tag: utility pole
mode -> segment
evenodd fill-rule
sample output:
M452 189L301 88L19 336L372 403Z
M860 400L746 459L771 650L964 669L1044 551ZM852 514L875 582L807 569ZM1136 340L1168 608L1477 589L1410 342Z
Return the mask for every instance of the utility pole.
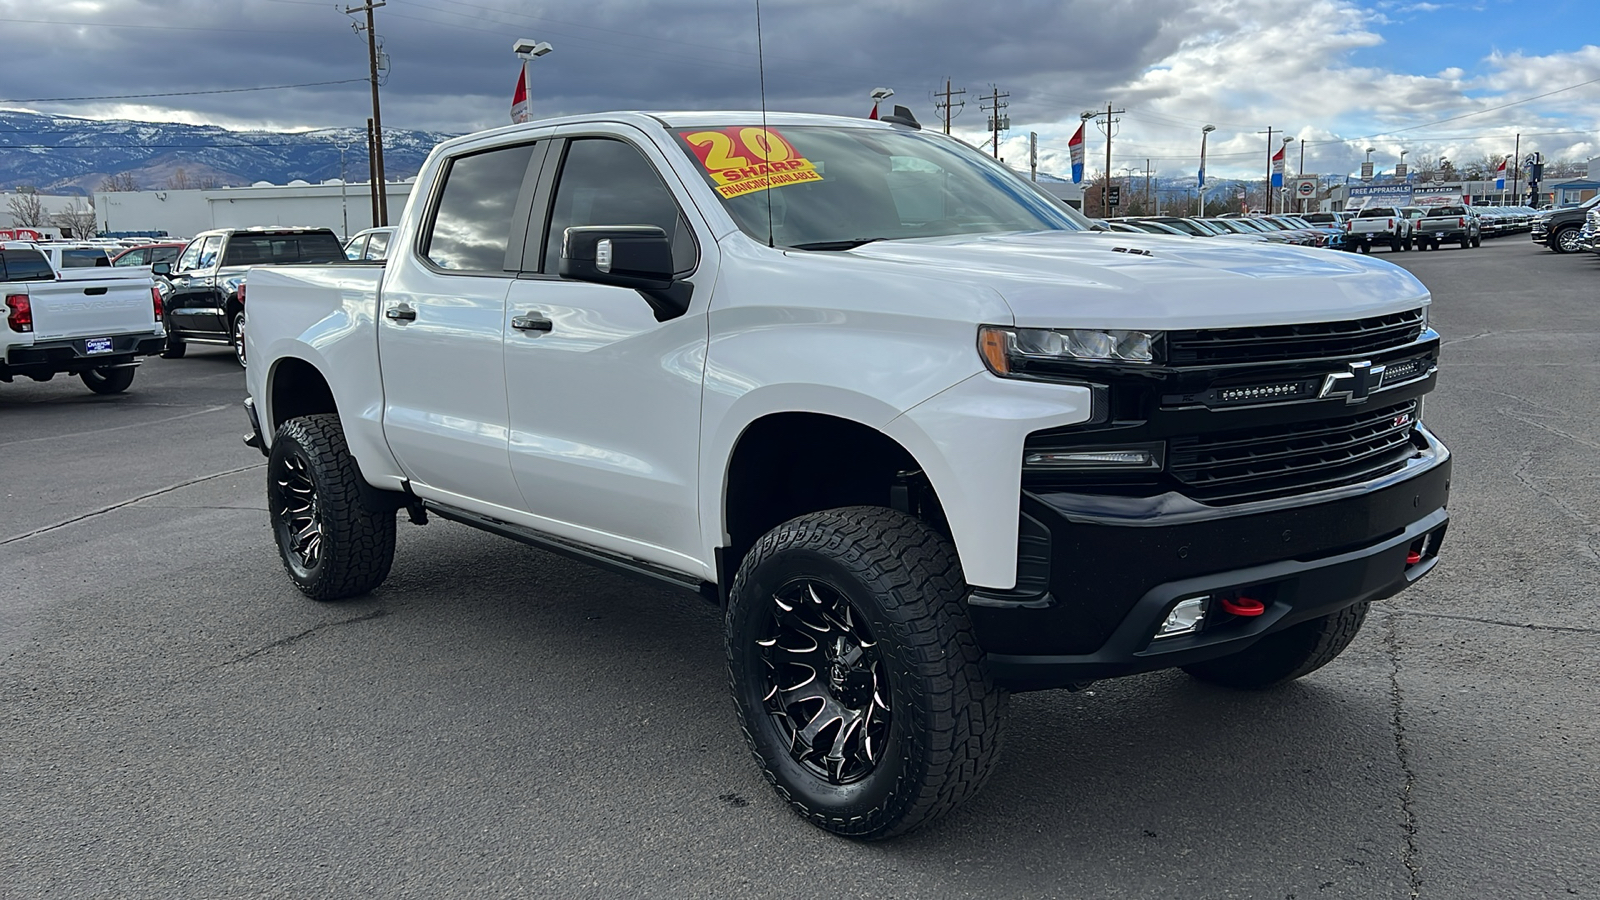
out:
M1146 177L1145 192L1145 197L1146 201L1145 206L1146 215L1149 215L1153 207L1151 188L1151 160L1147 158L1145 172Z
M375 176L376 171L374 145L374 123L372 117L367 118L367 147L369 162L369 188L371 203L371 221L374 227L378 224L379 217L379 183Z
M1511 166L1514 170L1514 179L1513 196L1518 199L1518 205L1521 205L1520 182L1521 167L1520 146L1520 133L1517 133L1515 147L1511 162Z
M964 100L952 104L952 97L964 95L965 90L951 90L951 81L947 78L946 90L942 94L935 92L934 97L943 97L943 102L935 101L936 111L943 111L944 134L949 135L952 116L952 108L958 111L964 106Z
M1265 185L1266 207L1266 214L1272 214L1272 189L1271 185L1273 149L1272 138L1275 129L1270 126L1265 132L1256 132L1259 134L1263 133L1267 135L1266 169L1267 175Z
M385 169L383 159L383 142L379 92L378 64L379 60L374 23L374 10L386 5L387 0L368 0L364 6L348 7L344 11L348 16L358 12L365 12L366 22L364 29L368 39L370 80L373 112L372 120L374 153L372 159L373 180L376 199L375 225L388 226ZM357 23L354 28L360 32L364 27Z
M990 112L988 124L993 136L993 157L998 160L998 139L1001 129L1009 130L1009 117L1002 114L1002 110L1009 105L1000 101L1010 96L1008 92L1003 94L999 92L997 86L992 86L992 94L986 107L980 100L980 107Z
M1091 116L1096 122L1097 126L1106 134L1106 158L1105 169L1106 183L1105 188L1102 192L1103 208L1103 216L1109 219L1110 215L1109 197L1111 180L1112 140L1115 132L1115 125L1121 121L1114 116L1125 113L1126 109L1114 109L1109 100L1102 119L1098 112Z

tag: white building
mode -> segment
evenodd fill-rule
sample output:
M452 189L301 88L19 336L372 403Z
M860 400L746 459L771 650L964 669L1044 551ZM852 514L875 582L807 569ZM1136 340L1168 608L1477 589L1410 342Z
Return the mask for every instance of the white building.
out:
M259 181L253 186L197 190L151 190L131 192L95 192L95 204L102 232L163 231L174 238L186 238L211 228L283 225L327 227L343 237L374 225L368 183L341 184L337 179L315 185L298 180L282 186ZM412 180L386 184L389 221L396 221L410 194Z
M74 211L85 211L93 208L88 198L81 195L59 195L39 193L32 193L38 200L45 218L44 226L52 226L56 216ZM0 192L0 229L22 224L14 221L12 200L21 200L27 195L21 192ZM54 227L39 229L59 233Z

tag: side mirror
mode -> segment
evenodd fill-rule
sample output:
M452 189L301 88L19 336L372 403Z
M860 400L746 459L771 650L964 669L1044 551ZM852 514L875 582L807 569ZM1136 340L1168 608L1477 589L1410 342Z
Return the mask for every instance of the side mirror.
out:
M650 291L666 290L674 282L671 244L661 227L642 226L578 226L565 229L558 272L562 278Z
M161 277L170 277L172 271L171 264L167 262L157 262L152 265L152 274Z
M573 226L564 231L558 274L564 279L629 288L640 291L653 310L659 322L684 314L688 307L692 286L675 278L672 246L664 230L655 226L639 225L635 226Z

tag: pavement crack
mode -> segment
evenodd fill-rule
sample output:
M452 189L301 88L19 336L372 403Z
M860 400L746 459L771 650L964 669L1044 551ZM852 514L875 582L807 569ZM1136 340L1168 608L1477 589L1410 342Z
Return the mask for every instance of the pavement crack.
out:
M327 629L369 621L387 615L385 608L379 607L367 613L351 618L321 623L298 633L272 642L213 666L207 667L206 672L234 665L278 648L289 646Z
M1514 477L1532 493L1548 502L1564 514L1582 526L1584 534L1580 536L1579 547L1580 553L1592 563L1600 564L1600 546L1596 546L1600 538L1600 529L1580 510L1575 508L1560 496L1537 485L1527 471L1532 462L1533 456L1532 451L1525 451L1513 471Z
M1485 331L1463 337L1443 341L1440 346L1447 346L1474 341L1495 333L1491 331Z
M1464 615L1437 613L1403 609L1387 609L1384 613L1394 616L1411 616L1468 622L1510 628L1568 633L1600 635L1600 628L1555 625L1531 622L1516 622Z
M184 481L108 506L0 540L0 546L14 543L97 517L148 499L211 480L265 467L264 462L215 473Z
M1406 735L1403 696L1400 681L1401 662L1399 652L1396 616L1385 616L1386 627L1383 642L1391 663L1390 682L1390 696L1392 712L1392 729L1397 757L1402 772L1403 782L1399 795L1404 843L1402 859L1408 874L1411 900L1416 900L1420 895L1422 881L1420 864L1418 860L1418 824L1413 802L1413 795L1417 779L1411 763L1411 751Z

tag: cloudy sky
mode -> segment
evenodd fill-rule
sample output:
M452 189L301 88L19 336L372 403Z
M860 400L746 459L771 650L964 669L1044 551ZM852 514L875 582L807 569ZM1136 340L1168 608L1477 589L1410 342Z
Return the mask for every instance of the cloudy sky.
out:
M1122 109L1112 169L1146 164L1168 175L1194 172L1202 124L1215 124L1208 151L1211 175L1254 177L1263 171L1268 126L1304 142L1305 172L1340 174L1356 170L1369 145L1381 170L1392 166L1400 151L1464 163L1511 150L1518 131L1523 150L1582 160L1600 154L1600 0L1434 0L999 0L764 0L761 6L769 108L864 116L871 88L885 85L926 124L937 120L932 94L949 80L966 94L954 130L975 142L985 138L980 94L1005 92L1012 129L1001 141L1001 155L1025 165L1027 133L1039 132L1042 170L1066 173L1066 143L1083 110L1111 102ZM276 129L363 125L371 105L365 81L271 90L243 89L365 79L366 41L333 0L0 0L6 62L0 68L0 107L87 117L145 119ZM518 36L547 40L557 49L533 65L537 115L612 109L755 108L759 105L755 6L752 0L389 0L376 16L391 68L383 88L384 122L391 127L459 132L505 124L518 64L509 47ZM1091 128L1090 169L1102 168L1104 138ZM112 95L218 92L186 95L112 99Z

